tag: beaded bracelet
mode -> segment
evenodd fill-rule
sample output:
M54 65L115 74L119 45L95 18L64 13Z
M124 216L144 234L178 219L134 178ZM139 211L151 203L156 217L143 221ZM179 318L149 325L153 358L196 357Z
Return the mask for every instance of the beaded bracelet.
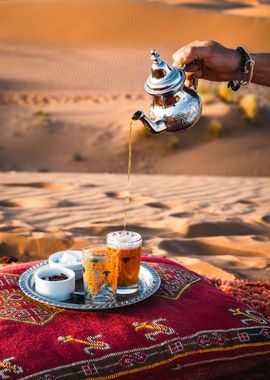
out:
M255 62L252 58L250 54L243 48L238 46L236 50L240 53L241 57L240 68L240 73L239 73L234 81L229 81L228 84L228 88L230 88L234 91L238 91L241 86L248 86L252 79L253 75L254 68Z

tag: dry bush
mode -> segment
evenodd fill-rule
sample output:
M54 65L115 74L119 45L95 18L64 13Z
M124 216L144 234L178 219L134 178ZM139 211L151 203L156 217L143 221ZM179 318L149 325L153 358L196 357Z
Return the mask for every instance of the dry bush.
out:
M167 150L175 150L179 148L180 146L180 141L178 137L176 136L170 136L170 140L167 142L166 147Z
M224 129L223 125L220 120L216 119L211 119L208 125L208 129L210 133L213 137L218 138L222 137L224 133Z
M216 100L216 95L213 86L207 81L203 80L199 80L198 83L198 92L201 98L203 105L211 104L212 103Z
M75 152L73 155L73 161L78 162L83 161L84 159L82 155L78 152Z
M248 121L253 122L257 120L258 118L258 101L256 95L252 94L249 94L245 95L240 99L239 104L240 108L243 110L245 117Z
M23 135L21 131L14 131L13 136L16 137L22 137Z
M48 113L42 110L38 110L34 112L33 115L34 116L37 118L38 118L39 123L41 126L45 126L48 125L51 121L51 120Z
M202 94L214 94L214 89L212 85L209 82L202 79L201 78L198 82L198 93L199 91L200 95Z
M239 95L235 92L228 88L227 83L223 82L221 83L220 83L217 89L217 95L224 101L228 103L237 103L239 99Z
M214 94L208 93L203 94L205 93L201 94L200 95L202 102L202 104L205 105L214 103L216 99Z

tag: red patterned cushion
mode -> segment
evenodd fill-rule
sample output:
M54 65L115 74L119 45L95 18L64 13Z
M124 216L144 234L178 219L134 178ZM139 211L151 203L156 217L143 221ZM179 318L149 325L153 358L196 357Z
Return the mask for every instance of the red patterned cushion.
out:
M241 372L246 371L260 365L265 369L270 358L270 322L250 307L221 292L206 279L169 260L146 257L145 260L158 271L162 279L161 289L154 296L138 304L114 310L94 312L88 311L73 311L50 307L36 302L26 297L18 287L19 275L35 263L19 264L2 268L0 274L0 379L31 379L35 380L72 379L156 379L207 380L221 377L237 379Z

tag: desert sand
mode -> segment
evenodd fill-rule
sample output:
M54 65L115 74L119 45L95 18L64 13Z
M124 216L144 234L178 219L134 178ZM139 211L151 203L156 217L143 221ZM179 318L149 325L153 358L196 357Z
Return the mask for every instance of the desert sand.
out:
M252 51L270 51L270 6L257 1L176 1L94 0L87 1L0 1L0 8L0 188L0 255L12 255L23 261L45 258L54 251L71 247L79 248L87 242L104 236L109 231L122 228L124 200L127 187L127 146L129 119L134 111L141 109L147 112L151 99L144 91L143 84L150 72L150 48L156 48L169 63L175 50L194 39L215 39L231 48L241 45ZM236 99L231 103L219 96L219 86L203 82L199 93L206 98L202 116L197 127L186 134L167 134L154 137L146 134L138 122L134 125L131 200L127 226L143 234L145 254L169 257L209 276L255 280L269 279L270 235L269 191L270 89L252 85L246 90L241 90L241 97L251 93L257 101L256 117L251 123ZM211 123L218 121L221 125L222 132L219 138L211 132Z
M269 46L269 5L264 6L252 1L209 0L185 1L171 0L169 5L166 1L114 0L85 0L26 1L21 0L17 1L1 1L0 24L0 36L1 40L59 44L98 47L141 47L145 49L159 46L168 47L172 49L177 48L195 39L215 39L233 47L239 44L245 44L247 48L262 51ZM242 17L245 9L250 9L249 17ZM256 14L262 6L264 10L259 18ZM226 13L230 10L238 13L233 15Z
M231 279L235 277L256 280L269 279L270 269L270 213L270 180L266 178L253 178L190 176L137 175L132 177L131 192L131 201L128 207L127 227L142 234L144 241L144 253L163 257L169 257L195 270L207 275ZM126 175L73 173L41 173L11 172L0 176L1 183L0 246L2 253L16 256L21 262L46 257L54 251L72 247L79 249L88 242L104 240L107 232L122 229L124 213L127 180Z
M143 85L150 72L151 63L149 50L125 48L85 48L36 46L24 44L1 42L0 47L0 57L2 68L0 103L1 137L0 146L0 170L105 172L118 173L125 173L127 169L127 145L129 121L132 114L140 108L147 113L151 102L150 96L144 93ZM232 104L223 101L215 94L216 88L211 86L208 92L213 98L210 103L204 105L202 117L196 127L185 134L168 134L153 136L143 133L141 123L137 121L134 126L134 150L133 173L168 174L270 176L269 158L270 120L270 88L251 86L248 90L242 90L240 95L253 94L257 97L258 109L258 116L254 123L248 122L238 104ZM210 126L215 119L222 123L223 137L218 139L211 135ZM164 49L165 59L170 59L168 50Z
M212 11L216 12L221 11L224 13L228 14L253 17L269 17L270 13L269 5L269 1L265 0L259 1L261 0L208 0L207 2L198 0L163 0L162 3L168 4L174 6L180 6L189 8L194 9L198 9Z

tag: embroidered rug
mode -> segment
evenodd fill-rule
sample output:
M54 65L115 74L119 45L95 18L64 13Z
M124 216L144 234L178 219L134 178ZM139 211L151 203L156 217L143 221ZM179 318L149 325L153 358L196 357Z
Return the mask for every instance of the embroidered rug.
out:
M249 305L254 309L263 314L266 318L270 319L270 281L258 281L252 282L244 280L233 280L229 281L216 278L211 278L210 281L217 287L224 292L236 298L236 299ZM17 259L11 256L5 256L0 259L0 269L6 266L6 264L16 263Z
M270 355L270 322L252 307L222 292L207 279L169 260L146 257L145 261L159 272L162 282L161 287L155 295L140 303L119 309L98 312L65 310L41 304L25 296L18 287L18 276L35 263L13 264L0 269L0 379L31 379L35 380L72 379L157 379L206 380L219 378L248 379L252 371L270 373L269 363ZM238 377L248 370L244 378ZM269 377L259 377L264 380Z
M219 288L224 292L236 298L236 299L249 305L260 313L262 313L266 318L270 319L270 281L261 281L251 282L243 280L235 280L231 281L218 279L211 279L211 282Z

